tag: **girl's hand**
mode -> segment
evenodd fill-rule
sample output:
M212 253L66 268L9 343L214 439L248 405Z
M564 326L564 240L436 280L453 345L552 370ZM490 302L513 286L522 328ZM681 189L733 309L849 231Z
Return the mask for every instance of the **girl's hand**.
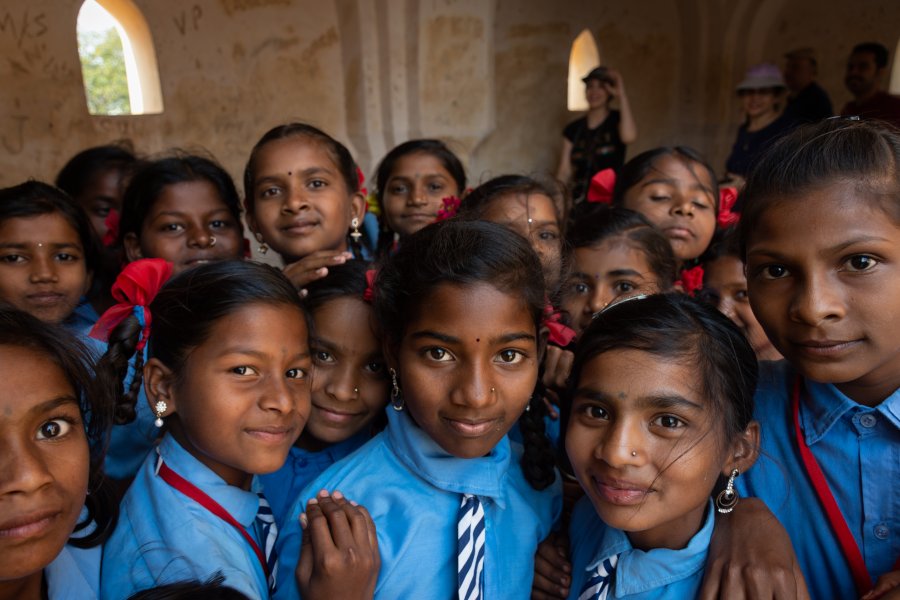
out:
M614 98L618 98L625 93L624 82L620 73L614 69L608 69L608 73L613 82L614 83L606 83L605 86L608 93Z
M310 600L327 600L338 598L350 600L373 598L380 567L380 560L374 523L366 509L349 501L338 490L331 494L322 489L316 498L309 500L306 512L301 515L300 520L303 533L300 558L295 574L301 596Z
M314 281L325 277L328 273L328 267L344 264L348 260L354 258L351 252L337 252L329 250L324 250L313 253L296 262L286 266L283 272L300 292L301 297L305 296L305 286Z
M564 534L552 533L539 545L535 558L535 568L532 592L531 596L532 600L551 600L560 599L564 600L568 597L571 580L571 565L568 559L568 538Z
M900 599L900 569L883 574L877 581L873 589L863 596L860 600L893 600Z
M809 596L806 585L787 533L763 502L755 498L744 498L730 515L717 515L716 523L709 549L704 578L698 600L711 600L723 598L744 600L759 599L808 600Z

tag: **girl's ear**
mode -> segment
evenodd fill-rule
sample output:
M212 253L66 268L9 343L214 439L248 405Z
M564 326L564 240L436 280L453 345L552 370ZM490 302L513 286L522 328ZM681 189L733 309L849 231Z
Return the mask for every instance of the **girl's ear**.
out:
M128 262L133 262L142 258L143 258L142 252L140 248L139 240L136 234L132 232L126 234L123 240L123 244Z
M258 233L256 220L251 211L245 211L244 216L246 223L248 228L255 237Z
M94 273L89 270L86 274L85 284L82 293L83 297L87 295L92 286Z
M174 372L156 358L151 358L145 364L143 369L144 387L152 411L156 416L156 404L161 401L165 403L167 408L160 416L164 417L177 412L176 398L174 393L175 377Z
M390 336L385 336L382 342L382 349L385 360L385 362L389 368L399 371L397 358L399 353L399 345L392 340Z
M757 421L751 421L747 428L732 441L731 456L721 471L724 476L728 477L734 469L738 469L739 473L744 473L755 464L759 454L760 429Z
M543 364L544 359L547 348L549 336L549 330L543 325L538 328L537 346L538 354L538 363Z
M366 212L366 197L360 192L355 192L351 198L351 218L358 218L362 222Z

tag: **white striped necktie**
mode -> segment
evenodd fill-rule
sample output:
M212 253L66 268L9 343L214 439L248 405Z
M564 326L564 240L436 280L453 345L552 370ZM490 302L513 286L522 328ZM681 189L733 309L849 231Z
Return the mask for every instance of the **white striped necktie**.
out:
M485 533L484 510L482 504L476 495L464 494L458 512L458 523L457 527L458 537L457 551L458 579L458 600L482 600L484 559L485 555Z
M268 584L270 594L274 592L278 565L275 544L277 538L278 532L273 513L269 504L262 492L257 492L259 499L259 508L256 517L261 523L261 540L264 545L263 549L265 556L269 573Z
M614 555L602 561L594 570L589 572L589 577L581 589L578 600L606 600L611 589L614 573L618 558L618 555Z

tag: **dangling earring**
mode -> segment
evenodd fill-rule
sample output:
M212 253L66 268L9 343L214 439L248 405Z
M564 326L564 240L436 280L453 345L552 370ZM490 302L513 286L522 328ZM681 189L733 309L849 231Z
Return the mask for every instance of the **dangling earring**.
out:
M404 401L401 395L401 391L398 384L397 373L392 367L389 371L392 383L391 398L391 403L394 410L399 412L403 410L404 406Z
M261 234L256 232L255 237L259 245L257 249L259 253L263 255L267 254L269 249L268 245L264 242Z
M359 231L359 227L360 223L358 217L353 217L351 221L351 226L353 230L350 234L350 236L353 240L354 243L359 243L359 239L362 237L362 233Z
M162 417L167 409L167 403L161 400L155 403L156 420L154 421L154 425L158 428L162 427L164 423Z
M739 474L739 469L733 469L730 476L725 489L717 495L715 502L718 513L726 514L732 512L737 504L739 499L738 493L734 490L734 480Z

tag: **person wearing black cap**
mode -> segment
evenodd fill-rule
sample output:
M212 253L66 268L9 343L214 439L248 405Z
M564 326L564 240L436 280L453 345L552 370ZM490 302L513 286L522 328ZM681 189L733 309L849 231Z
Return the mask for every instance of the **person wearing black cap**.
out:
M581 201L585 196L591 177L599 171L608 168L619 169L625 161L625 145L634 141L637 136L637 129L632 114L621 75L613 69L598 66L584 77L585 93L589 109L585 116L569 124L563 131L564 138L557 178L570 185L571 195L575 202ZM610 110L610 102L618 100L619 110Z

